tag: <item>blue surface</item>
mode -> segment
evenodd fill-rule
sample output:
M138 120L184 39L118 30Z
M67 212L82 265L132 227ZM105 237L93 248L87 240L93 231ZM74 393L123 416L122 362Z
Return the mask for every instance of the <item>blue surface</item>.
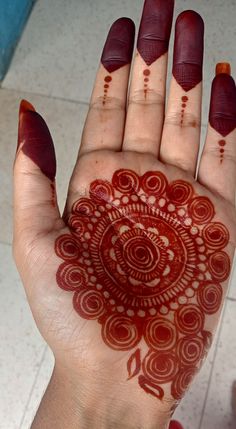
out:
M34 2L34 0L0 0L0 80L2 80L5 74L10 63L11 58L18 40L24 27L24 25Z

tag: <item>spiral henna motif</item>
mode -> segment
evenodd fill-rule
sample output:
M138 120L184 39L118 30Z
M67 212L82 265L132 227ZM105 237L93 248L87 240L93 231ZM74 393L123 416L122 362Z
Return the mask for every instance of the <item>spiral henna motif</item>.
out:
M56 274L57 283L60 288L74 293L73 304L78 315L84 319L97 321L101 327L101 337L104 343L114 351L131 351L127 361L128 380L136 378L138 384L143 391L160 400L166 395L167 390L176 401L182 397L204 358L212 342L212 334L207 330L208 320L220 309L223 296L223 289L221 283L228 279L230 271L230 259L225 249L230 239L228 230L222 223L214 221L215 209L210 199L205 196L197 195L191 183L181 180L176 180L169 183L164 174L158 171L150 171L140 176L132 170L119 169L110 180L95 179L90 185L88 198L81 198L74 203L68 221L68 226L71 232L58 237L55 243L56 256L62 260Z

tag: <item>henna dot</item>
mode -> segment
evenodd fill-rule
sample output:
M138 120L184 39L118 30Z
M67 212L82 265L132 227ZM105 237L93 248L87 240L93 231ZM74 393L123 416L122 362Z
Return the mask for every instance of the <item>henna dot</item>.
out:
M201 237L197 237L196 239L196 243L199 245L202 245L204 242L202 238Z
M156 197L155 196L151 196L149 197L148 198L148 203L153 204L156 202Z
M100 284L97 284L96 286L97 290L100 290L104 287Z
M205 272L206 270L206 265L202 263L201 263L197 265L198 269L202 272Z
M200 283L197 281L195 281L192 283L192 287L195 289L197 289L198 288Z
M202 246L198 248L198 250L200 253L204 253L206 249L205 246Z
M132 317L133 315L134 317L134 313L135 314L133 310L129 309L127 311L127 315Z
M173 310L177 310L179 307L178 303L176 302L171 302L170 304L170 308Z
M168 308L166 306L162 305L160 309L160 313L163 314L168 314Z
M169 204L168 207L168 211L170 212L174 212L175 210L175 206L173 204Z
M114 305L115 304L115 300L113 299L111 299L109 300L110 304Z
M192 235L197 235L198 233L198 228L195 226L193 226L190 231Z
M122 203L128 204L127 203L129 202L129 198L127 196L123 196L122 199Z
M84 236L86 239L90 239L91 237L91 236L89 232L85 232Z
M187 96L183 96L182 99L182 100L185 104L188 100L188 97Z
M184 224L187 226L190 226L192 223L192 219L191 218L187 218L184 220Z
M113 207L109 204L106 204L106 209L109 210Z
M142 202L146 202L146 199L147 201L146 195L142 195L141 194L140 199Z
M149 76L150 74L150 70L149 69L145 69L143 72L144 77L145 76Z
M182 105L183 110L185 107L186 109L186 104L184 102Z
M185 216L186 213L184 209L179 209L178 211L178 215L182 217Z
M108 84L104 84L104 88L106 89L110 87L109 86Z
M98 208L100 212L104 212L105 210L106 209L102 206L99 206Z
M105 95L108 91L107 89L104 89L104 90Z
M103 294L105 298L109 298L110 297L110 293L108 291L104 291Z
M87 257L89 257L89 253L87 252L82 252L82 256Z
M226 141L224 140L220 140L219 143L219 145L223 147L224 146L226 145Z
M149 80L150 79L146 78L145 77L144 82L149 82Z
M159 201L159 205L160 207L164 207L166 203L166 200L163 198L162 197Z
M96 278L95 276L91 276L90 278L91 282L95 283L97 279Z
M93 225L89 223L90 224L87 224L88 229L93 230ZM95 217L95 219L96 219L96 218Z
M104 79L105 82L111 82L112 81L112 77L110 76L106 76Z
M116 199L113 201L113 205L118 206L120 205L120 200L119 199Z
M138 196L136 195L131 195L131 200L135 202L139 201L138 200Z
M122 306L117 306L117 311L120 313L124 312L124 307Z
M187 302L187 297L185 296L180 296L178 299L179 304L186 304Z
M224 153L224 149L220 149L220 153L224 154L222 153Z
M97 221L97 218L96 217L92 217L91 221L94 223L98 222Z
M207 259L205 255L199 255L199 260L202 261L206 261L206 259Z
M89 260L84 260L84 263L88 266L92 265L91 264L91 261Z
M150 315L154 316L155 314L156 316L157 310L154 308L153 308L149 309L149 311Z
M94 272L93 268L89 267L87 270L89 274L92 274Z
M96 210L94 213L96 217L101 217L101 213L100 212Z
M142 310L139 310L137 314L139 317L145 317L146 316L146 312Z
M84 249L88 249L88 244L86 243L84 243L83 246Z
M204 276L201 272L198 276L198 278L200 281L204 280Z
M186 296L189 298L190 298L194 296L194 290L190 288L187 288L185 291Z

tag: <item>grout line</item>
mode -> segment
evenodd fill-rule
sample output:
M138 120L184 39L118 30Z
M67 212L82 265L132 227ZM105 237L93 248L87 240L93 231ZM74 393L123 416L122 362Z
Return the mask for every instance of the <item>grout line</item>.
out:
M36 383L38 379L39 374L42 366L42 364L45 358L46 352L48 347L46 343L43 353L42 354L42 355L37 372L36 373L35 378L32 385L28 398L28 399L25 406L21 420L19 425L19 429L23 429L22 425L24 422L25 417L30 401L32 397L33 392L36 385Z
M224 308L222 314L220 323L218 335L215 346L215 350L214 352L212 366L210 371L210 375L208 380L208 384L205 395L204 404L202 410L200 421L198 428L198 429L202 429L202 425L205 412L206 408L207 401L210 388L211 382L213 375L214 365L215 367L216 356L218 351L218 347L220 340L223 327L223 323L225 314L226 313L227 303L225 302Z
M232 297L228 296L230 297L226 297L226 299L227 301L236 302L236 298Z
M39 92L35 92L24 90L16 89L12 88L8 88L1 86L0 89L1 90L12 92L28 94L27 95L39 96L43 98L48 98L52 99L66 102L70 102L74 104L80 104L84 105L89 106L89 102L88 101L71 99L58 96L49 95L40 93Z
M0 244L1 244L12 247L12 243L6 242L5 242L2 240L0 240Z

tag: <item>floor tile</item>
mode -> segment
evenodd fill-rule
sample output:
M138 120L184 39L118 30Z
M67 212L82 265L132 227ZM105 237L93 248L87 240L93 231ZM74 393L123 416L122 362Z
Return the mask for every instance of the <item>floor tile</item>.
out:
M93 1L71 0L67 2L63 0L42 0L36 3L17 49L10 68L3 83L3 87L32 92L46 95L87 102L89 99L99 59L107 31L112 21L121 16L131 16L137 24L142 10L142 0L122 0L118 2L114 0ZM179 0L176 4L175 16L184 9L194 9L201 13L206 23L204 79L203 122L207 123L210 82L214 74L215 63L219 61L229 61L232 65L233 72L236 72L235 18L235 0L228 0L224 2L217 0ZM173 35L172 33L171 48L173 44Z
M236 330L236 302L234 302L227 300L226 307L223 319L218 346L211 379L208 395L206 402L204 415L201 427L200 429L236 429L236 420L234 420L231 408L231 392L233 380L236 380L236 338L235 334Z
M26 408L24 417L20 426L19 429L29 429L31 425L37 410L47 386L51 376L53 370L54 362L54 358L52 353L48 347L47 347L42 364L35 380L34 386Z
M0 378L1 382L0 397L0 429L18 429L27 403L34 380L39 368L45 347L45 344L40 335L36 327L27 302L23 288L12 259L11 252L11 246L0 243L0 258L1 262L0 271L0 334L1 342L0 365Z
M77 153L79 146L82 129L87 111L87 105L70 102L14 91L0 89L0 108L1 112L0 119L0 149L1 153L0 160L0 181L1 185L0 204L3 219L5 219L4 227L0 231L0 242L12 243L12 168L16 147L17 134L18 112L19 103L22 98L26 98L33 103L38 111L43 115L47 122L54 140L57 156L58 169L57 170L57 188L60 208L63 208L66 196L68 183L77 157Z

